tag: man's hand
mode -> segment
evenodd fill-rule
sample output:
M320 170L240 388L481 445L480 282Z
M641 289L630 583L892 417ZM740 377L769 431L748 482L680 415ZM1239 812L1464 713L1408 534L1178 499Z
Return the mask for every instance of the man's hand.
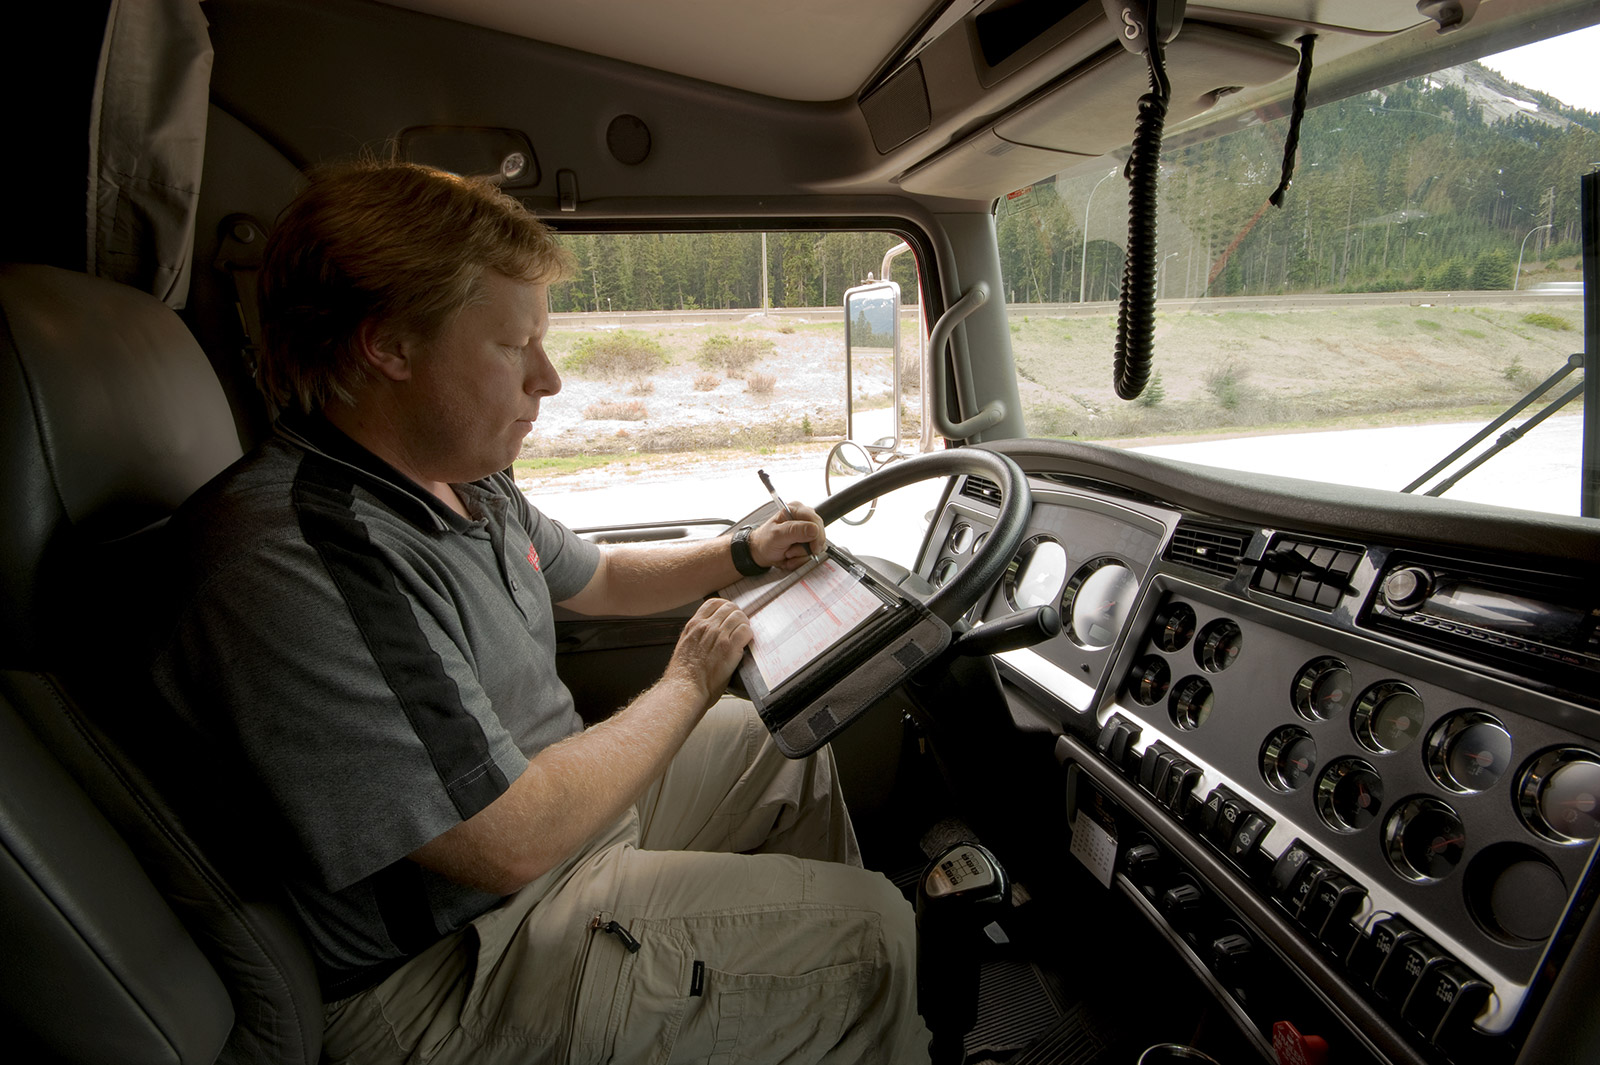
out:
M821 555L826 545L824 524L816 511L807 505L790 501L787 505L793 520L785 520L781 510L761 525L750 532L749 543L753 560L760 565L770 565L792 570L805 562L811 554Z
M692 685L701 696L702 712L720 697L740 659L742 651L752 640L752 630L744 613L727 600L714 598L705 601L685 626L664 675L665 680L677 679Z

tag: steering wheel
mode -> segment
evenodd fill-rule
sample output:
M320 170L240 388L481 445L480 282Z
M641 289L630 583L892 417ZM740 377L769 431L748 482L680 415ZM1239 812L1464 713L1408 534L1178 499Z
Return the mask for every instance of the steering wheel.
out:
M1001 507L988 537L959 574L940 588L924 604L926 613L913 629L866 654L857 640L846 639L824 653L818 661L822 674L836 673L823 688L808 693L803 705L777 718L762 713L781 751L794 758L816 750L900 684L936 661L950 641L950 627L998 581L1021 543L1031 514L1031 496L1024 473L1011 458L981 448L969 447L923 454L889 464L823 501L815 509L826 525L889 491L930 479L966 474L981 476L999 487Z
M967 447L926 453L889 464L852 483L814 508L826 525L893 490L930 479L966 474L984 477L998 486L1001 498L999 513L987 539L974 553L971 561L956 577L938 589L925 606L948 625L954 623L997 582L1022 542L1031 510L1031 496L1024 473L1011 458L979 448Z

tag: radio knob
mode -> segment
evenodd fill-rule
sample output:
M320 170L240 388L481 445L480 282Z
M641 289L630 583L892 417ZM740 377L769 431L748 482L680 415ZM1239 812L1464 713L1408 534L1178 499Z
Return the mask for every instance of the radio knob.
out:
M1381 594L1384 604L1395 611L1403 612L1413 610L1424 603L1431 588L1431 577L1427 570L1416 566L1405 566L1391 572L1384 578L1381 588Z

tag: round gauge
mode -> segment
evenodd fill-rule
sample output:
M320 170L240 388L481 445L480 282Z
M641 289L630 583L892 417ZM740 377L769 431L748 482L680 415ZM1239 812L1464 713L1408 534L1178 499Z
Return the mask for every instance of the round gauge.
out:
M1197 624L1194 610L1183 602L1170 602L1158 613L1152 625L1152 640L1162 651L1173 652L1181 650L1193 638Z
M955 561L949 558L943 558L935 567L930 579L934 587L941 587L956 575L958 567Z
M1382 778L1372 766L1357 758L1341 758L1329 764L1317 779L1315 799L1318 810L1324 821L1336 831L1348 833L1363 829L1376 818L1381 807L1383 785Z
M1129 681L1130 694L1135 701L1145 706L1151 706L1160 702L1166 696L1170 686L1170 670L1164 659L1156 655L1149 655L1139 661L1130 672Z
M1559 748L1542 754L1524 770L1519 790L1519 810L1527 824L1537 833L1557 843L1570 844L1582 843L1600 836L1600 756L1579 748Z
M1462 859L1465 839L1462 822L1453 809L1443 802L1426 796L1406 800L1392 810L1384 825L1384 845L1390 865L1403 877L1418 882L1429 882L1441 879L1453 871Z
M1088 650L1097 650L1109 646L1120 632L1132 608L1139 589L1138 577L1125 565L1112 557L1102 557L1089 562L1079 569L1067 586L1064 613L1068 619L1067 632L1074 642Z
M1173 721L1180 729L1189 730L1197 729L1203 725L1212 711L1214 700L1214 693L1209 682L1197 675L1192 675L1180 681L1172 690L1169 701L1169 712Z
M1430 773L1441 786L1457 792L1481 792L1494 785L1502 776L1512 756L1512 741L1509 732L1492 716L1481 711L1465 710L1448 716L1431 732L1428 742L1428 762Z
M986 541L989 535L987 531L977 535L974 540L972 546L972 551L977 552L982 546Z
M1261 772L1268 785L1278 790L1287 792L1296 790L1308 782L1315 771L1317 760L1316 742L1306 730L1297 726L1287 726L1279 729L1269 736L1261 751Z
M1209 623L1200 632L1196 644L1196 658L1201 668L1209 672L1220 672L1228 668L1237 658L1243 646L1242 632L1236 623L1227 619L1220 619Z
M1326 720L1341 714L1348 705L1353 692L1353 678L1347 666L1337 658L1325 657L1314 660L1301 669L1294 682L1291 699L1298 714L1309 720Z
M1046 536L1035 536L1024 543L1005 573L1003 584L1006 599L1012 610L1021 610L1039 606L1056 606L1060 600L1067 572L1067 558L1065 550L1060 543Z
M971 546L974 539L974 532L972 526L964 522L959 522L953 528L948 539L947 548L952 554L962 554Z
M1356 738L1366 747L1376 753L1393 753L1403 750L1418 738L1422 730L1424 706L1420 696L1409 685L1396 681L1385 681L1368 688L1357 701L1352 718L1352 725Z

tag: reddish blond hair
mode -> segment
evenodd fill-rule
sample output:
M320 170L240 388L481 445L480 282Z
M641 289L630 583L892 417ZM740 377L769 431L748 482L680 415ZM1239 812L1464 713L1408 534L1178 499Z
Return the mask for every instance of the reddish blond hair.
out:
M358 331L367 323L425 339L434 338L460 311L480 297L480 279L487 269L530 283L550 283L570 275L570 259L551 231L516 200L489 183L410 163L360 162L330 167L311 174L309 186L289 205L266 245L259 284L264 338L257 384L277 409L317 410L336 398L348 403L369 371L354 345Z

